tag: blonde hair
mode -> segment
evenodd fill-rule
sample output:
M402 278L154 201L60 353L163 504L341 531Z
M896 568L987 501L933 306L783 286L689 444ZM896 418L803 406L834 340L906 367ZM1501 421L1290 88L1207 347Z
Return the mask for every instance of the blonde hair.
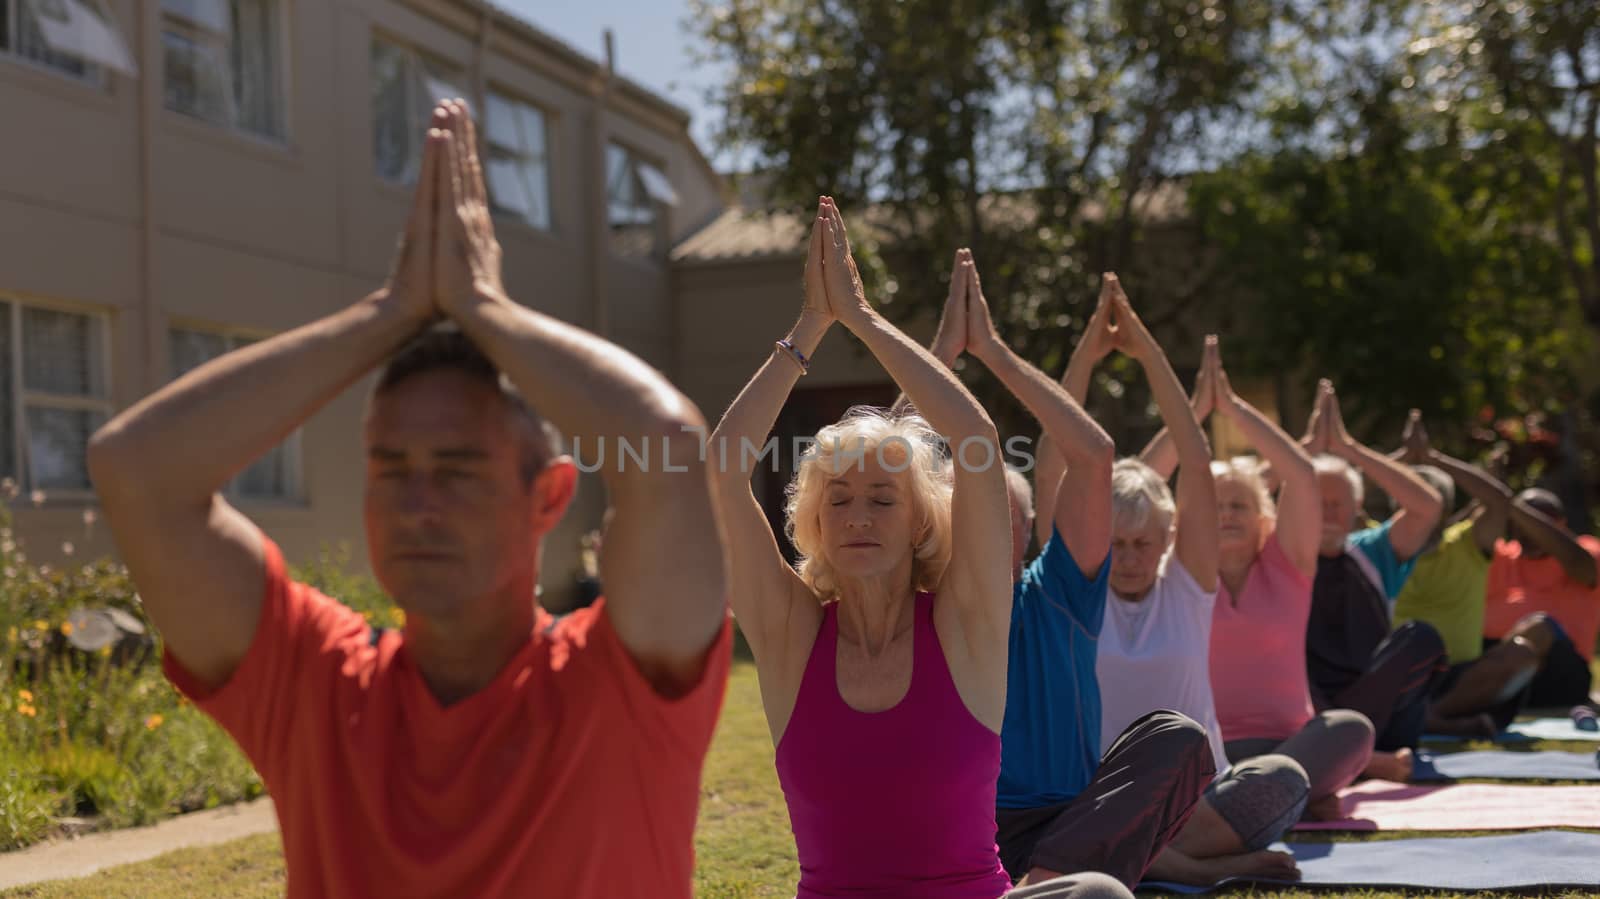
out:
M1225 461L1213 461L1210 466L1214 480L1218 485L1227 482L1237 483L1246 488L1256 499L1258 513L1263 517L1272 521L1276 521L1276 507L1269 488L1262 474L1263 463L1252 455L1235 456Z
M1166 482L1152 469L1138 458L1128 457L1116 461L1112 470L1113 526L1119 530L1141 530L1154 519L1164 535L1171 529L1176 511L1173 496Z
M786 488L785 531L800 555L796 568L803 581L824 600L834 598L840 589L835 572L823 551L820 512L827 482L851 465L862 465L868 453L874 454L884 466L902 471L912 509L914 538L912 576L914 589L935 590L951 558L953 472L941 452L939 434L915 411L859 406L849 409L840 421L817 432L814 446L801 456L794 478Z

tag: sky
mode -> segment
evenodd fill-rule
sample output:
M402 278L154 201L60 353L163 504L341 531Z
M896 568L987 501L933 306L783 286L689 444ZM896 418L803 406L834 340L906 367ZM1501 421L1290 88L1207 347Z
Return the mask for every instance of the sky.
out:
M687 109L692 116L691 133L702 149L718 168L724 168L725 158L715 153L709 137L713 116L702 96L703 89L717 80L716 71L696 66L690 58L689 39L681 25L689 13L689 0L496 0L496 4L560 39L594 60L604 60L602 31L609 26L614 34L618 72Z

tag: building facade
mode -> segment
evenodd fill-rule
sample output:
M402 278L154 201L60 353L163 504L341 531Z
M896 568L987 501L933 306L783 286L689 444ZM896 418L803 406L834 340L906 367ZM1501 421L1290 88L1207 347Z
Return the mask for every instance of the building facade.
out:
M724 209L721 183L687 133L688 113L549 36L475 0L0 0L0 387L0 473L22 487L12 504L17 531L35 559L91 558L114 551L104 526L96 527L83 450L91 433L112 415L207 359L338 310L382 285L410 202L426 117L435 98L466 96L478 111L508 290L518 301L610 337L670 374L677 366L668 249ZM226 495L299 561L345 542L356 566L366 565L360 513L362 460L359 427L370 377L345 391L228 486ZM598 525L605 498L597 476L586 476L573 512L547 543L544 588L560 595L571 582L581 532ZM170 448L175 454L204 454L200 445Z

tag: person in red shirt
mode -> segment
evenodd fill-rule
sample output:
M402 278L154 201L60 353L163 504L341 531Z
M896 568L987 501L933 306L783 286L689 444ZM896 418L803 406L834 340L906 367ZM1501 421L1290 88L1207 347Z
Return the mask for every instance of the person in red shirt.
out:
M276 803L292 897L437 896L690 897L700 771L721 702L730 648L723 552L702 453L704 420L695 406L649 366L614 344L511 301L504 291L472 125L464 103L447 101L434 110L415 201L393 273L384 287L345 310L209 362L124 411L93 437L88 461L107 519L151 617L164 635L168 678L231 733L258 769ZM372 569L406 615L402 632L374 633L358 614L288 577L278 546L218 493L228 480L370 370L383 364L364 419L366 535ZM656 465L601 465L610 504L601 568L609 596L557 622L536 604L541 547L574 497L576 470L551 422L587 441L647 441Z
M1509 637L1522 637L1536 621L1550 625L1537 636L1549 644L1539 646L1545 661L1528 685L1522 704L1533 707L1565 707L1587 702L1592 684L1590 666L1600 634L1600 539L1570 532L1567 513L1559 497L1545 489L1531 488L1518 493L1514 508L1530 509L1537 514L1513 513L1510 526L1515 539L1497 541L1488 576L1484 629L1486 649Z

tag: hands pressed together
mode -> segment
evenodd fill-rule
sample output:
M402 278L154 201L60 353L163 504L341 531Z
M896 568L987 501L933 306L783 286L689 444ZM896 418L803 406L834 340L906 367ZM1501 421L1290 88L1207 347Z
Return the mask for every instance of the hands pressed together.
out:
M444 100L435 107L426 138L412 209L401 238L395 266L383 291L421 324L456 315L469 303L505 301L501 270L501 249L495 236L472 117L464 100Z

